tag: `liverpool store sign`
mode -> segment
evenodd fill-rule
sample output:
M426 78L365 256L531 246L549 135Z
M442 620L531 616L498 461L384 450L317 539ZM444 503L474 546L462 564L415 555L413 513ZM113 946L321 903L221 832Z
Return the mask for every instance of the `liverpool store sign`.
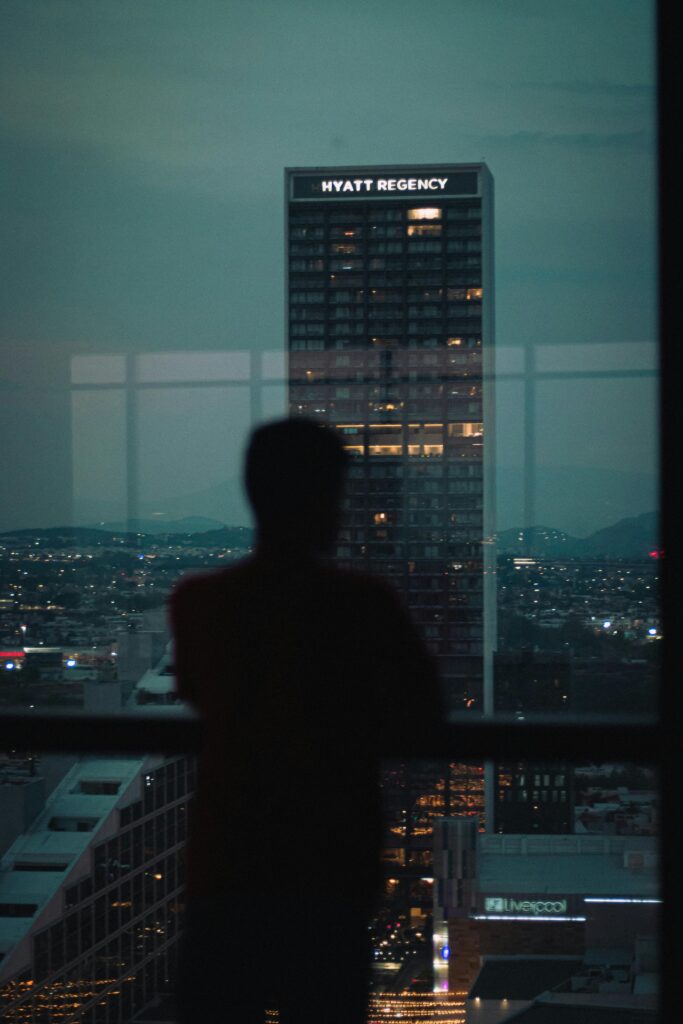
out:
M520 914L533 916L540 915L567 914L567 899L551 900L534 900L499 897L485 897L485 912L499 914Z

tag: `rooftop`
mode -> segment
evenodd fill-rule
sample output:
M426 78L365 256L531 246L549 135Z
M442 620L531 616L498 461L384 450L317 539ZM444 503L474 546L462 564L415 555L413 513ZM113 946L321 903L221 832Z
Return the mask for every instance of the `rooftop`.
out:
M529 1007L507 1017L506 1021L510 1024L654 1024L658 1019L657 1007L652 1003L645 1005L638 1003L638 997L632 997L630 1001L624 1000L617 1004L604 1002L594 995L589 999L585 996L550 996L538 1000Z
M480 971L469 994L470 999L479 998L489 1000L532 1000L542 993L553 988L570 977L582 967L581 957L559 956L531 956L513 955L485 957Z
M651 837L580 835L554 836L491 835L478 837L477 874L479 891L499 894L529 892L567 895L571 894L634 897L656 897L658 893L658 870L655 839Z

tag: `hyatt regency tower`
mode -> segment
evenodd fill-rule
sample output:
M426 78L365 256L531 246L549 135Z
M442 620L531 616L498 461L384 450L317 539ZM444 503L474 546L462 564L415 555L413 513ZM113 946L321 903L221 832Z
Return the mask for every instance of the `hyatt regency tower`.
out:
M438 661L449 711L492 710L492 653L495 642L495 558L493 540L493 410L491 372L493 336L492 221L493 179L484 164L289 169L286 176L290 413L323 419L339 431L352 458L344 518L337 552L339 563L384 576L399 589Z

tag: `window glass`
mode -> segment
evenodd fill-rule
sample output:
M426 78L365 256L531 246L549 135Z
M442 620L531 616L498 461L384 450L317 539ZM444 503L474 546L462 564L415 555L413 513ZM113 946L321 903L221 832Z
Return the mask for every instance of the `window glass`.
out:
M192 19L172 4L150 23L148 10L128 1L95 5L10 4L1 65L8 81L5 150L12 185L0 198L6 251L1 327L4 494L0 515L0 710L152 711L177 703L164 600L181 575L229 565L250 551L254 537L240 479L243 446L254 424L290 411L335 423L352 458L337 557L342 564L382 574L397 588L438 661L450 716L606 715L612 722L655 715L660 641L656 351L654 3L605 0L596 19L593 4L481 4L368 6L356 18L332 4L312 17L288 4L206 8ZM562 917L561 956L577 957L570 976L544 978L545 988L635 996L651 993L656 965L651 946L655 894L657 781L643 765L601 765L594 765L391 761L380 777L386 809L384 903L372 926L378 983L390 1011L398 982L408 978L414 999L434 988L486 1000L465 968L483 955L536 954ZM188 758L122 760L116 771L63 781L75 764L6 750L0 758L8 831L0 831L0 991L16 1020L69 1014L81 1000L83 1020L131 1020L169 987L181 904L186 798L195 783ZM331 168L350 189L283 197L283 167ZM56 854L30 858L22 837L36 827L60 850L88 852L80 867ZM601 913L623 898L623 941L610 965L595 956L611 945ZM571 890L553 873L558 864L614 881ZM495 888L507 869L520 872L519 888ZM63 914L40 900L63 889Z

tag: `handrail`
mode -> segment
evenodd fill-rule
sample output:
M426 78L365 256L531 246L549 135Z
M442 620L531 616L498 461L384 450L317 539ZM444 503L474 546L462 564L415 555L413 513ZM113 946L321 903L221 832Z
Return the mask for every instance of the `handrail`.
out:
M632 716L536 717L528 716L522 721L502 716L487 719L470 716L448 724L432 735L397 739L397 746L390 740L384 755L389 758L449 758L464 761L528 761L607 763L611 761L656 764L664 757L667 746L663 727L653 719L636 721ZM79 711L31 712L8 711L0 714L0 749L27 750L42 752L116 753L120 754L151 753L182 754L201 750L203 728L200 719L184 708L168 707L161 714L158 709L96 715Z

